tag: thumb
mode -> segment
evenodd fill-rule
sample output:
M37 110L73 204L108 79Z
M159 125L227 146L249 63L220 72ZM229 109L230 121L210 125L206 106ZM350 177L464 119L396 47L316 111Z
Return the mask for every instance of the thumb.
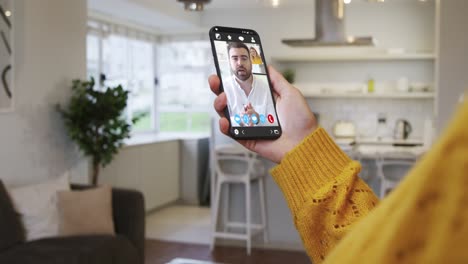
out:
M268 66L268 71L270 79L273 89L277 94L281 96L291 85L274 67L270 66Z

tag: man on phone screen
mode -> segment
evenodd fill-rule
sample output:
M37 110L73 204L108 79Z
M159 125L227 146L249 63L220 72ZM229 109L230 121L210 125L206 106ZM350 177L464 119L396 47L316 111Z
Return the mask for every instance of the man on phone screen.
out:
M272 99L269 90L268 80L265 75L255 75L252 71L252 63L249 49L243 42L230 42L227 46L228 52L231 76L222 82L224 87L228 102L228 107L230 114L232 126L252 126L259 125L264 126L273 125L277 125L276 119L274 121L275 112Z

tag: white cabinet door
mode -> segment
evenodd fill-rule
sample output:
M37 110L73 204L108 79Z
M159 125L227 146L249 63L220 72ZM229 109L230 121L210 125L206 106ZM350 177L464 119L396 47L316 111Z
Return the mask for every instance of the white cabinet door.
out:
M179 170L179 141L171 141L154 144L146 145L140 151L140 167L142 179L141 185L146 199L146 209L149 210L156 208L179 199L179 179L180 175Z
M160 142L135 146L131 146L123 148L111 163L106 167L102 169L99 182L117 187L140 190L143 194L145 199L145 209L148 211L179 199L180 170L179 149L179 140Z
M99 182L111 185L117 187L141 190L140 177L140 168L139 164L140 156L140 152L138 148L130 147L121 149L113 161L107 166L101 170L100 180Z

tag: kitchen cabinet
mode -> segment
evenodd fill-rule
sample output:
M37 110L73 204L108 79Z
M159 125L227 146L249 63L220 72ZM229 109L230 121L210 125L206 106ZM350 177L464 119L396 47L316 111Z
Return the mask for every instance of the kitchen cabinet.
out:
M180 153L178 140L169 140L152 143L128 146L124 147L110 164L102 169L99 184L108 184L115 187L135 189L141 191L145 199L145 210L149 211L167 204L178 200L180 195L179 187L180 183L180 164L179 157Z
M206 204L208 199L209 185L208 161L209 159L209 139L206 137L202 137L198 138L187 139L181 140L180 149L181 178L180 181L180 199L184 204L199 205Z

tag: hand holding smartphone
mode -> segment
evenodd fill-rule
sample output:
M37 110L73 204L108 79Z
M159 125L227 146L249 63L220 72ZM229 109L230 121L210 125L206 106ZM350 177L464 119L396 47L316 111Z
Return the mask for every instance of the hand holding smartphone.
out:
M214 26L209 33L217 74L221 81L221 85L220 89L225 92L227 99L227 107L225 110L225 114L229 121L230 125L229 131L231 136L236 139L275 139L280 137L282 132L278 118L264 54L259 35L255 31L248 29L233 28Z

